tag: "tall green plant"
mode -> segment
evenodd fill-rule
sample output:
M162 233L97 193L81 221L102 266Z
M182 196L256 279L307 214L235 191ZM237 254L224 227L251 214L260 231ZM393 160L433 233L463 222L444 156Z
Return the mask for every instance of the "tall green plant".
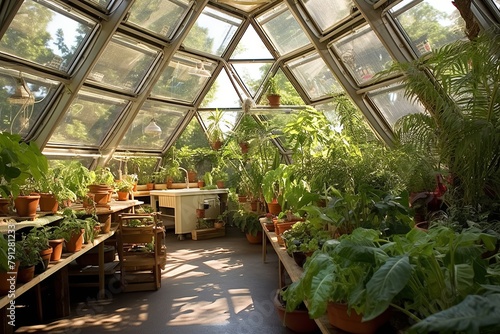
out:
M449 195L454 204L480 206L490 201L498 201L500 197L500 134L498 127L500 120L500 73L499 69L500 35L498 28L484 32L474 41L458 41L436 50L429 56L410 63L395 63L390 70L384 73L404 72L405 93L413 101L420 101L430 114L407 115L396 124L396 137L400 140L425 150L435 151L442 163L449 171L452 178L452 190Z

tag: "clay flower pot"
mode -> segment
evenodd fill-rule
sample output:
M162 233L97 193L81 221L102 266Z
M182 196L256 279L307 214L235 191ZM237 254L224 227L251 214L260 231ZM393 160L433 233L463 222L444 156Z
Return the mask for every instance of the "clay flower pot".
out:
M315 321L309 317L307 308L304 306L300 307L296 310L290 312L286 312L285 304L281 301L280 294L281 289L277 289L275 296L273 300L273 303L280 319L285 326L291 330L297 333L315 333L318 329L317 325Z
M355 310L352 309L349 315L347 304L337 303L331 303L333 302L329 303L328 302L327 311L328 320L331 325L344 331L357 334L374 334L378 328L385 324L391 318L391 312L388 308L384 313L373 319L368 321L362 322L362 315L357 314Z
M18 196L14 201L15 206L18 217L28 217L33 218L35 217L40 198L40 195L28 195L26 196Z

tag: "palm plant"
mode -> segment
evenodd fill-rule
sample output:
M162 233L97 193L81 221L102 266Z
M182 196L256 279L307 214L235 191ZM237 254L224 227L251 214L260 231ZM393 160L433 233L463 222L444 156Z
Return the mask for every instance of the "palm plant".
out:
M499 89L500 75L499 66L500 36L498 28L494 31L485 31L474 41L458 41L438 49L427 58L408 63L395 64L383 74L404 71L405 94L412 100L419 100L429 113L409 115L399 120L396 126L396 138L401 142L413 145L419 149L434 152L450 173L453 191L450 192L450 199L457 205L470 205L478 207L492 201L498 202L500 194L500 145L500 93Z

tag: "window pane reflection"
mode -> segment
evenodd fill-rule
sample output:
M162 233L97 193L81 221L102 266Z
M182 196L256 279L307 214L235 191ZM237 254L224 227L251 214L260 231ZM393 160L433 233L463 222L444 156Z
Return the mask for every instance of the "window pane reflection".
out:
M412 1L407 0L401 2L390 11L397 19L409 37L418 55L422 55L442 46L465 37L464 31L465 24L458 11L451 1L434 1L436 0Z
M142 149L146 150L155 149L161 149L167 140L173 133L187 113L187 109L183 109L158 102L146 101L139 112L120 144L119 147L125 149ZM148 134L144 132L145 127L149 125L152 120L160 127L161 133L157 135Z
M339 56L343 63L359 85L371 79L374 74L384 69L386 65L390 63L392 58L371 28L368 25L342 38L333 44L335 51Z
M51 100L59 84L58 82L53 81L30 75L0 68L0 85L0 131L15 133L25 136L36 123ZM19 95L21 90L25 93L24 98Z
M62 9L58 11L48 8L34 1L24 1L6 32L2 37L0 41L0 52L10 54L44 66L67 72L68 72L70 67L78 56L81 46L85 41L95 24L67 12Z
M310 41L286 5L283 3L273 8L256 19L260 26L261 26L280 55L283 55L307 45L310 44Z
M404 95L404 88L400 87L391 87L378 90L368 95L370 99L374 102L378 109L389 124L393 128L397 120L405 115L425 112L423 107L420 103L416 104L409 100Z
M120 114L128 104L126 100L108 98L99 95L81 91L70 107L63 120L56 129L50 140L51 143L70 144L82 146L96 146L100 144L111 127L115 122Z

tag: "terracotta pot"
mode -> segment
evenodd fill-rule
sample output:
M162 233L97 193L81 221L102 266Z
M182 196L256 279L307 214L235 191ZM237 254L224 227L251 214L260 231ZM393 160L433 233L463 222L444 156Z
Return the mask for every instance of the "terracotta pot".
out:
M248 199L247 196L238 196L238 202L241 203L246 203Z
M35 274L39 274L43 272L47 269L53 252L53 249L54 248L50 247L46 249L39 252L41 260L35 267Z
M110 214L101 214L97 216L100 223L101 228L100 229L100 233L104 234L110 232L111 222L112 215Z
M224 180L217 180L216 183L218 189L224 189L225 187Z
M32 267L19 268L18 272L17 273L17 282L22 283L27 283L33 279L34 278L35 270L35 266L30 266Z
M117 191L118 199L120 201L125 201L129 199L129 192L127 192Z
M219 229L220 229L224 228L225 222L221 221L218 221L214 222L214 228Z
M79 232L81 233L76 233L72 234L69 241L66 241L66 250L67 252L74 253L82 249L83 241L84 229L83 229Z
M106 191L101 191L99 192L89 193L89 197L91 197L96 204L96 206L107 206L109 193Z
M327 308L327 314L329 322L331 325L344 331L357 334L374 334L381 325L385 324L390 319L391 315L390 308L377 317L369 321L362 322L362 316L356 313L352 308L349 315L347 305L348 304L334 303L329 302Z
M10 200L7 198L0 198L0 214L2 214L9 215L10 213L9 208L10 204Z
M275 232L277 236L277 240L279 245L284 246L284 241L281 237L281 234L285 231L291 228L296 222L297 221L290 222L287 221L283 222L275 224Z
M216 140L210 143L210 144L213 150L220 150L220 149L222 146L222 141L220 140Z
M255 236L249 233L246 233L246 237L247 241L251 244L261 244L262 242L262 231L258 231L256 235Z
M196 209L196 217L199 218L205 218L205 209Z
M318 329L316 322L312 319L309 316L307 308L304 306L296 310L289 312L287 312L284 304L280 300L279 296L281 289L278 289L273 300L273 303L280 319L283 324L288 328L293 331L297 333L315 333Z
M58 202L54 194L45 193L41 193L39 203L40 211L45 212L49 212L56 213L58 209Z
M28 195L26 196L18 196L14 201L16 211L18 216L23 217L28 217L33 218L35 217L40 198L40 195Z
M154 189L154 183L147 183L146 186L146 190L147 190L149 191Z
M239 145L241 149L242 154L247 154L249 150L249 146L250 147L248 142L239 142Z
M49 240L49 244L52 248L52 253L50 259L50 261L58 261L61 259L64 243L64 239L55 239L53 240Z
M188 173L188 182L192 183L196 183L198 179L197 176L197 172L193 170L189 170Z
M273 107L279 107L280 105L280 95L270 94L266 96L268 100L270 106Z
M252 200L250 204L251 204L251 210L255 212L256 210L257 212L259 202L257 201L259 200Z
M203 188L205 186L205 182L202 180L198 180L197 184L198 188Z
M270 213L276 216L282 211L282 209L279 203L275 203L271 202L273 203L267 203L268 211Z
M423 221L416 223L414 226L414 227L423 231L427 232L429 227L429 222L427 221Z

